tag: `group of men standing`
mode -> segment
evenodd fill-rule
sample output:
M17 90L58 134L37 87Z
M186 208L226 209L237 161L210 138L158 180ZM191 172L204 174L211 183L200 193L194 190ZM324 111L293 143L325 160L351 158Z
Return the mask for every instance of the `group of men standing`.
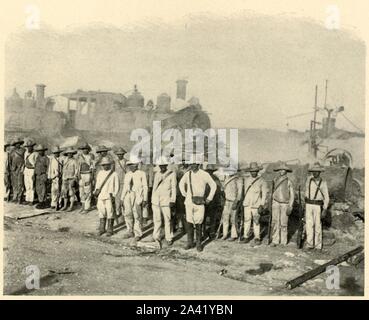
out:
M47 148L40 144L36 145L31 139L25 141L17 139L5 145L5 198L9 201L12 192L12 201L21 204L33 205L37 194L38 203L36 207L41 209L48 207L46 199L48 181L51 185L51 209L73 211L78 198L82 205L80 212L85 213L91 210L92 200L95 199L99 217L99 235L111 236L113 232L114 222L121 223L124 219L127 229L122 238L134 238L137 242L142 238L144 221L152 211L153 229L153 239L161 248L163 228L166 243L172 246L174 229L184 229L187 234L187 249L195 248L199 251L203 250L202 241L207 237L213 239L222 233L222 240L234 241L238 239L243 243L248 243L254 237L254 245L261 245L261 226L260 221L269 199L268 195L271 191L266 181L259 173L263 168L255 162L251 162L249 166L231 169L203 163L195 157L189 163L173 164L170 157L160 157L155 166L143 165L140 160L130 157L122 147L113 152L104 146L97 147L95 156L88 144L84 144L77 149L53 147L50 155L46 155ZM272 217L271 234L272 246L286 245L288 241L288 222L295 199L295 190L288 173L292 171L286 164L281 162L275 169L276 175L273 180L271 213ZM319 175L325 169L316 163L310 170L312 176L307 178L305 190L307 249L322 249L322 231L321 218L325 215L329 202L327 183Z

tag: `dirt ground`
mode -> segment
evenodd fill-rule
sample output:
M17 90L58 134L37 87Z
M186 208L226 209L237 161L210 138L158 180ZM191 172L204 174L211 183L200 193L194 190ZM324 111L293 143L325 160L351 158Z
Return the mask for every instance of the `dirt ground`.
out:
M292 290L285 289L286 282L338 256L363 244L364 224L357 220L354 225L355 235L337 230L329 230L324 233L325 243L329 243L322 252L309 252L297 249L293 236L288 246L272 248L266 245L264 240L261 246L255 248L251 245L218 240L205 243L205 250L199 254L195 249L187 251L183 249L186 242L186 236L176 234L174 245L170 247L164 246L160 251L151 240L152 223L145 227L144 239L136 243L131 240L121 239L126 227L118 225L112 238L95 236L99 216L95 210L83 215L78 213L78 209L74 212L54 212L6 203L4 223L4 295L189 295L228 295L247 296L251 295L328 296L359 296L364 294L364 271L363 262L356 267L344 262L339 265L340 277L340 289L327 289L326 282L327 274L323 273L315 278ZM25 287L25 268L30 265L37 265L41 272L41 288L37 290L30 290ZM34 214L41 214L36 217L28 217ZM329 241L333 237L336 241Z

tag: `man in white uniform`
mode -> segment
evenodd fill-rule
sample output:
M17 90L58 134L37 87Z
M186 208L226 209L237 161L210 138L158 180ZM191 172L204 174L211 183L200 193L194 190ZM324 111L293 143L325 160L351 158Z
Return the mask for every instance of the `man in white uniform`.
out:
M306 216L306 234L307 238L306 241L308 250L316 249L321 250L322 248L322 228L321 219L325 217L326 213L329 203L329 195L328 191L327 182L319 176L323 172L324 168L317 162L313 167L308 170L314 175L307 178L305 192Z
M35 181L34 170L37 156L38 156L37 152L34 151L34 147L36 143L30 139L25 142L24 146L26 150L24 154L25 165L24 172L25 197L26 204L31 205L35 204L34 203L35 187Z
M161 237L162 215L164 219L165 238L169 246L172 245L173 237L173 233L171 221L171 208L175 207L176 197L176 186L177 182L175 173L168 168L169 160L162 156L156 164L159 165L160 171L156 172L154 177L152 197L151 201L152 205L154 227L153 236L154 240L158 242L161 248Z
M278 176L274 178L274 192L272 196L273 200L272 205L272 242L271 246L273 247L280 244L287 245L288 239L288 223L289 215L291 214L294 201L294 190L292 182L287 175L287 172L293 172L284 162L280 162L278 166L273 170L276 172L280 172Z
M201 245L202 224L204 219L205 205L207 205L213 200L217 187L216 183L206 171L200 169L201 161L194 156L191 162L190 170L186 172L180 181L179 186L181 193L185 199L186 217L188 224L188 242L185 249L187 250L194 247L194 226L196 231L196 247L199 252L203 251L202 243ZM211 188L206 200L204 196L207 184Z
M63 163L62 159L60 155L62 151L59 146L57 146L52 148L52 154L54 155L49 157L48 179L52 180L51 181L51 209L58 210L61 198L61 191L62 177Z
M248 238L251 228L253 224L254 238L254 245L261 245L260 226L260 214L264 209L266 201L267 190L267 186L266 181L257 173L263 168L258 166L257 162L251 162L249 167L246 171L250 172L250 177L245 177L244 188L244 199L243 203L244 209L244 237L241 241L245 243L249 242L250 238Z
M136 241L140 240L142 236L142 209L147 206L148 192L148 185L145 171L138 170L138 166L140 162L138 159L130 159L127 163L129 170L124 178L123 188L121 197L124 207L124 215L127 227L127 233L122 237L126 239L134 236Z
M100 160L100 165L103 169L98 172L96 179L96 183L95 187L94 194L97 198L97 207L99 214L100 221L100 225L98 235L102 235L105 231L106 220L107 222L107 231L106 235L110 237L113 233L114 215L113 206L113 202L119 190L119 179L117 174L114 169L111 168L112 164L111 159L105 157Z

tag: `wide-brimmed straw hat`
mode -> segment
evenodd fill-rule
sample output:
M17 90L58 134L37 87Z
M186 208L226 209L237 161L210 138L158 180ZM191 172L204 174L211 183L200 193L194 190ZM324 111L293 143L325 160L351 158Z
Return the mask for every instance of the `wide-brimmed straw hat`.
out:
M52 146L51 152L54 154L63 152L63 150L58 146L54 146L53 148Z
M20 138L17 138L13 140L11 144L13 146L20 144L23 144L24 142L24 140Z
M87 143L83 143L78 149L80 150L84 150L85 149L90 150L91 148L89 144Z
M71 147L67 148L63 153L66 155L71 154L75 154L78 152L76 150Z
M121 147L119 147L115 152L116 155L122 155L123 153L123 155L127 153L127 151Z
M29 140L26 140L23 146L26 147L32 147L36 145L36 143L31 139L27 139Z
M45 151L49 149L47 148L41 144L37 145L34 149L36 151Z
M161 165L169 165L169 161L168 157L162 156L160 156L155 162L155 164L160 166Z
M323 172L325 171L324 167L319 164L321 163L316 162L318 163L315 163L312 167L307 170L310 172Z
M250 172L257 172L263 169L263 167L258 165L257 162L251 162L249 166L249 167L246 168L245 171Z
M107 152L111 150L112 149L105 147L107 146L102 145L100 146L98 146L96 150L96 153Z
M285 162L279 162L276 168L274 168L274 171L279 171L284 170L288 172L292 172L292 169L291 169L287 166Z
M103 157L101 161L100 160L100 165L108 165L112 164L112 161L107 157Z

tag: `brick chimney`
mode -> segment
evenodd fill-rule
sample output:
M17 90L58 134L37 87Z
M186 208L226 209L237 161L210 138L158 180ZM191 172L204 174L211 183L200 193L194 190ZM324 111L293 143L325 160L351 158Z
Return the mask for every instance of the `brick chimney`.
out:
M176 81L177 85L177 89L176 98L179 99L185 100L186 98L186 89L188 81L186 80L178 80Z
M45 89L46 85L42 84L37 84L36 87L36 104L37 108L42 108L44 107L45 97Z

